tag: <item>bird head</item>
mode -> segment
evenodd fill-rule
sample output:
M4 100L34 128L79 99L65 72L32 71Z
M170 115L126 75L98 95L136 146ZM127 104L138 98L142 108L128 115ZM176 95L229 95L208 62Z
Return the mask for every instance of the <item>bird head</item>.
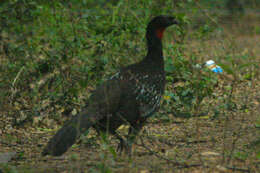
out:
M150 32L156 33L156 35L160 40L163 36L164 30L168 27L174 24L178 24L178 22L174 17L170 16L160 15L161 16L157 16L152 19L149 23L147 27L147 31Z

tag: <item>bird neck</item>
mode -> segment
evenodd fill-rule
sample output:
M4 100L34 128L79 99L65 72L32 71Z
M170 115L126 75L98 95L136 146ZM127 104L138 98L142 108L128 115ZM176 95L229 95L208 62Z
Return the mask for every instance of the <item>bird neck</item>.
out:
M158 60L163 61L163 55L162 46L162 42L161 37L159 37L157 32L153 30L148 30L146 34L147 44L148 50L146 58L151 59L155 60L154 61Z

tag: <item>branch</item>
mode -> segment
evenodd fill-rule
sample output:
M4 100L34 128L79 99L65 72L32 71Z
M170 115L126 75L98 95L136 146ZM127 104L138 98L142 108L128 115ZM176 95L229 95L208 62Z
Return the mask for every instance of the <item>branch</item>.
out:
M180 169L180 168L184 168L197 167L204 166L201 164L187 164L174 161L168 158L163 156L152 150L147 146L145 145L142 137L140 137L141 143L142 144L137 144L137 143L135 144L142 147L160 159L164 160L170 163Z

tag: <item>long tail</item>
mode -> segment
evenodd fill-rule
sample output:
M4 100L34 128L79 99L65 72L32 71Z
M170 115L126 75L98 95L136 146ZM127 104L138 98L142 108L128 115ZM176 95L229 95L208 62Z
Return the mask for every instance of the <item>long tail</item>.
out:
M98 117L89 115L89 111L85 110L80 113L67 122L65 124L62 128L58 130L58 131L50 140L47 145L44 149L42 153L43 156L48 155L59 156L66 152L70 147L74 144L81 134L91 127L98 119Z

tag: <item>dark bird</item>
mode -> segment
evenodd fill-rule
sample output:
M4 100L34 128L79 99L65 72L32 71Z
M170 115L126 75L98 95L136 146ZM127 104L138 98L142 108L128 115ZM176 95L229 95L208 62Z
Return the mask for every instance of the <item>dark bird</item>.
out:
M150 21L146 30L146 35L148 50L147 54L143 60L137 63L125 67L121 69L113 76L96 89L88 99L88 105L78 114L70 120L52 137L43 151L41 155L47 155L60 156L72 146L80 136L83 133L91 127L95 128L99 132L109 132L121 141L118 146L120 152L124 150L129 154L131 154L131 147L137 135L144 125L146 121L146 119L159 109L161 97L164 93L165 83L164 60L163 61L162 41L163 33L167 27L178 23L174 17L166 16L157 16ZM126 140L116 133L117 128L123 124L129 124L130 126Z

